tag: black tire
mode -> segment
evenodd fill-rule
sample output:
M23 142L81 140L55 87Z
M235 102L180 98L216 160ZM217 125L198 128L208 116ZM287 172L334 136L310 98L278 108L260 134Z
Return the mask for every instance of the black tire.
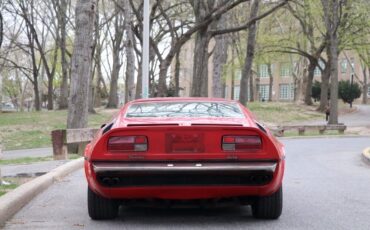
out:
M95 193L89 188L88 189L88 212L91 219L96 220L113 219L117 217L118 213L118 207L119 207L118 203L114 200L105 198Z
M255 218L264 219L275 219L279 218L282 212L283 202L283 196L282 187L280 187L276 192L269 196L262 197L258 197L254 203L252 205L252 211L253 215Z

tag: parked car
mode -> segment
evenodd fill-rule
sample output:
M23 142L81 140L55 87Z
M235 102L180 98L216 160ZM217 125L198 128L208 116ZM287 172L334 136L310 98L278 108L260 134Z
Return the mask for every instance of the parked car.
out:
M284 147L272 134L269 130L258 123L251 112L238 102L229 100L204 98L154 98L137 100L126 104L113 119L102 127L93 140L85 149L85 171L88 184L88 211L91 219L109 219L117 217L119 205L128 203L133 200L151 200L164 201L168 204L182 201L206 203L232 199L243 205L251 205L253 214L256 218L277 219L282 213L282 184L285 160Z
M4 112L16 112L17 110L16 108L12 103L8 102L6 103L2 103L1 111Z

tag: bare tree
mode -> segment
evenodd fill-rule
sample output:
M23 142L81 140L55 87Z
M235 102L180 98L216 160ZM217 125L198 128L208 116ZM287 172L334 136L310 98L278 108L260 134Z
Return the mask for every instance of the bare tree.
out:
M0 12L0 49L3 41L3 19L2 12Z
M67 128L82 128L87 126L88 106L88 99L90 79L92 58L91 56L92 52L93 32L95 16L96 4L96 0L78 0L75 10L76 20L76 33L71 64L71 82L68 113Z
M69 62L67 58L67 46L66 42L67 36L67 32L66 28L67 24L68 0L52 0L53 5L57 16L58 32L57 30L59 41L59 45L61 58L62 78L60 88L59 105L59 109L67 109L68 105L68 84Z
M57 58L57 48L54 48L53 53L52 61L53 62L49 63L46 50L45 43L45 38L44 34L39 35L36 29L37 23L35 19L37 15L36 8L34 0L32 0L27 4L23 1L18 1L18 6L20 10L20 15L25 22L30 34L31 34L35 45L42 62L43 68L44 69L48 79L48 86L47 84L48 92L48 97L47 99L48 103L47 108L52 111L53 107L53 84L55 73ZM51 26L46 25L49 31L51 30ZM45 24L44 20L41 22Z
M281 7L286 4L287 0L282 0L284 1L280 1L268 10L242 24L231 28L212 30L208 28L211 23L219 17L225 13L226 13L244 1L220 1L216 8L215 6L213 10L208 10L210 13L204 16L202 23L197 23L198 26L204 24L197 29L197 36L195 41L194 58L194 65L198 65L193 68L193 75L192 96L208 96L207 88L208 70L207 71L208 66L201 63L208 63L208 55L204 55L205 51L204 49L208 49L208 43L211 38L217 35L225 34L245 30L247 29L256 22L266 17ZM213 16L213 12L222 12L215 18L210 17L209 14ZM209 20L212 19L207 25L203 22ZM212 7L205 5L198 5L201 7ZM197 42L200 42L201 46L197 46ZM204 58L204 60L200 60L200 58ZM197 39L198 35L201 37Z
M3 18L1 10L0 13L0 49L3 41ZM2 76L0 76L0 114L2 111ZM0 152L1 150L1 145L0 147Z

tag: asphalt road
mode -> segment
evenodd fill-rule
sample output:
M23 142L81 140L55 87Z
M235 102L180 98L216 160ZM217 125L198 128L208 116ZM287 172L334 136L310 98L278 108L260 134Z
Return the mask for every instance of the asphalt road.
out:
M358 104L360 105L354 105L357 107L357 111L353 113L347 114L340 116L339 117L339 122L341 122L347 125L348 126L366 126L370 127L370 105L362 105Z
M361 158L361 150L370 145L370 138L360 137L350 138L288 139L282 140L286 144L287 154L287 162L286 175L284 181L284 207L282 216L276 221L265 221L252 219L250 207L235 207L207 209L191 208L184 209L174 208L122 208L119 219L108 221L93 221L88 218L86 203L86 184L82 169L52 186L23 209L6 224L5 229L138 229L295 229L363 229L370 230L370 167Z
M343 114L339 115L338 120L339 123L344 123L346 126L351 127L366 127L370 128L370 105L367 105L358 104L354 105L356 107L356 111L351 113ZM323 114L322 119L316 120L303 121L295 122L294 123L301 125L323 125L327 123L325 120L325 114Z

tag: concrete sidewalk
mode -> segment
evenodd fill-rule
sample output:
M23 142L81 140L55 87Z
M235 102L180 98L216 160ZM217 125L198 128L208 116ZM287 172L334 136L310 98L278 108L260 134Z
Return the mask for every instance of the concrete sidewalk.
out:
M53 151L51 147L47 148L43 148L27 149L13 150L7 151L3 151L2 154L2 159L6 160L9 159L13 159L27 157L42 157L51 156L53 155Z
M45 174L62 165L70 161L71 160L56 160L54 161L37 162L35 163L24 164L4 165L0 166L1 172L1 176L4 177L32 177L39 176Z

